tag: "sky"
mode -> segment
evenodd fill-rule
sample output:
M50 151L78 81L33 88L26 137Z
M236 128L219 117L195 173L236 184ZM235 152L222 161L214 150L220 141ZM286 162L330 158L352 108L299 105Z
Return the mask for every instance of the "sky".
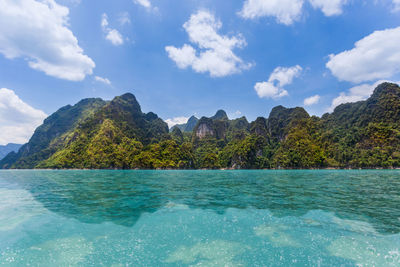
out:
M11 143L25 143L45 118L63 106L76 103L83 98L100 97L107 100L127 92L134 93L144 112L153 111L171 125L184 122L191 116L211 116L219 109L224 109L230 118L245 116L250 122L259 116L267 117L274 106L304 107L310 114L320 116L342 103L359 101L369 97L376 85L384 81L400 82L400 0L154 0L0 0L0 145Z

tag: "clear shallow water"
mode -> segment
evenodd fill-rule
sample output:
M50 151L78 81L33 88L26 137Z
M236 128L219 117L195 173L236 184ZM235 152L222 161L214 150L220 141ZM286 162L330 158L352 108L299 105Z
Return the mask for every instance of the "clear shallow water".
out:
M139 266L400 266L400 171L322 171L0 171L0 265L9 266Z

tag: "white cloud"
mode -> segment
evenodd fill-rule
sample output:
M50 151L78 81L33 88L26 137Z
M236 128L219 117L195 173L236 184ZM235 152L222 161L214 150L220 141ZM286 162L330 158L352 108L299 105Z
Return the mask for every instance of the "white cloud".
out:
M106 35L106 39L116 46L122 45L124 42L124 40L122 36L119 32L119 31L115 29L109 28L108 16L104 13L102 16L101 25L103 30Z
M395 82L384 80L380 80L372 84L363 84L355 86L351 88L350 88L348 93L344 92L341 92L338 97L334 98L332 101L331 105L327 110L328 112L332 112L335 108L341 104L355 102L365 100L372 95L373 92L376 87L382 83L386 82L397 83L397 84L400 82Z
M130 24L131 22L130 16L128 12L124 12L120 14L119 13L119 17L118 20L121 26L124 26L126 24Z
M260 98L280 98L288 95L288 93L285 89L277 87L273 83L267 82L259 82L255 84L254 88Z
M399 11L400 11L400 0L393 0L394 9L393 10L394 12Z
M222 28L222 23L207 11L200 11L191 15L189 20L183 26L189 36L190 42L199 47L198 51L192 46L188 44L184 44L180 49L173 46L166 46L165 49L171 59L176 62L178 67L184 69L191 66L194 71L201 73L209 72L211 77L221 77L237 73L243 70L251 67L251 64L246 63L233 52L233 49L245 47L246 43L245 39L240 35L229 37L225 35L221 35L217 32Z
M27 60L30 67L36 70L42 71L50 76L73 81L79 81L84 79L86 75L91 75L95 64L92 59L83 53L83 49L78 45L78 41L71 31L68 27L68 19L69 9L56 3L54 0L39 1L29 0L0 0L0 53L9 59L19 58L23 58Z
M247 19L253 19L266 16L271 16L276 18L277 22L282 24L289 25L296 21L300 19L302 12L303 0L246 0L242 9L239 13L240 16Z
M0 144L17 143L22 144L27 142L35 130L43 121L48 116L42 111L34 108L25 103L11 90L4 88L0 89Z
M111 85L111 81L109 79L98 76L95 76L95 80L102 83L109 85Z
M106 39L110 41L113 45L118 46L123 44L124 43L122 35L115 29L110 29L107 34L106 37Z
M170 128L174 126L174 125L187 123L187 122L189 118L187 117L185 117L181 116L183 117L179 117L171 118L164 121L168 124L168 125Z
M315 95L310 97L309 97L305 99L304 100L304 105L306 106L310 106L318 103L320 99L320 96L319 95Z
M169 57L174 61L175 61L178 67L183 69L188 67L194 64L195 61L197 60L196 51L192 46L185 44L184 44L182 48L177 48L172 46L168 46L165 48L168 53Z
M306 0L246 0L241 11L239 13L240 16L247 19L254 19L262 17L275 17L278 23L286 25L290 25L297 21L301 18L303 11L303 7ZM308 0L314 9L321 9L325 16L330 16L339 15L343 12L342 8L349 0ZM395 1L400 1L400 0L392 0Z
M283 67L277 67L271 74L267 82L259 82L255 84L254 88L260 98L264 97L267 98L279 98L288 95L288 92L283 87L292 83L293 79L299 76L302 70L301 66L297 65L292 67L287 68Z
M319 8L323 12L325 16L330 16L339 15L343 13L342 8L347 2L347 0L309 0L310 4L316 9Z
M277 81L279 86L282 87L284 86L292 83L293 79L299 76L301 71L302 71L302 67L298 65L291 67L288 68L284 67L277 67L270 76L269 81L270 82Z
M400 72L400 27L389 29L380 31L376 31L360 40L355 43L355 47L353 49L342 52L336 55L330 55L330 59L326 66L331 70L332 74L340 80L357 83L379 79L389 78Z
M134 3L142 6L149 9L152 6L150 1L148 0L133 0Z

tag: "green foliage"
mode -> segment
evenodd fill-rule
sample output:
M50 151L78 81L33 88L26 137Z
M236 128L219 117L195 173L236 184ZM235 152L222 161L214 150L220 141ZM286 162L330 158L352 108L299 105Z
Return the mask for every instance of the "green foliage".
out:
M327 157L325 152L321 145L319 123L310 119L303 119L293 128L289 132L285 139L281 144L274 157L274 166L278 168L282 167L285 168L318 168L327 166L326 158Z
M58 150L63 145L62 136L73 131L79 124L95 114L99 109L106 105L106 102L97 98L93 98L89 99L83 99L80 102L73 106L68 105L60 109L45 119L44 123L36 129L29 142L21 147L16 155L13 155L12 158L6 158L0 161L0 168L9 167L26 168L33 168L40 162L46 159Z
M177 126L169 133L167 124L154 113L142 113L140 106L132 94L122 95L109 102L96 99L83 100L74 106L66 106L52 115L36 130L29 143L23 146L17 153L13 152L0 161L0 168L87 168L106 169L110 168L127 169L182 169L205 168L211 169L222 168L252 169L267 168L319 168L330 167L349 168L400 167L400 87L394 84L384 83L376 88L374 93L368 100L340 105L330 114L324 114L322 118L312 117L302 108L286 108L279 106L272 109L269 118L260 117L250 124L245 117L229 120L225 112L220 110L211 118L202 117L199 121L194 116L190 121L193 132L184 132Z
M194 157L192 148L191 144L187 143L183 143L182 145L178 145L175 141L171 140L167 140L159 143L150 145L147 149L141 152L141 153L134 157L132 167L136 168L153 169L189 169L194 167Z

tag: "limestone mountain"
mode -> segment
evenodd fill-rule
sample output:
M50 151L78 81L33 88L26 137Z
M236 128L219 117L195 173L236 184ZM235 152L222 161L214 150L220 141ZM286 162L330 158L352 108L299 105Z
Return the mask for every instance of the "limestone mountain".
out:
M4 158L5 156L11 152L17 152L22 145L20 144L10 143L6 145L0 145L0 160Z
M64 161L68 158L76 162L80 160L76 155L86 153L88 149L96 154L93 150L100 149L108 142L121 143L124 137L132 138L144 144L148 144L152 142L157 142L161 139L163 135L168 133L168 126L154 113L142 113L140 106L135 97L131 94L126 94L115 98L111 101L107 102L100 99L85 99L73 106L68 105L62 108L47 118L42 125L38 127L29 142L23 146L17 153L11 153L0 162L1 168L8 168L12 167L23 168L48 167L74 167L73 163ZM61 155L66 156L61 161Z
M6 168L14 167L23 168L33 168L41 161L46 159L61 147L63 143L63 136L73 130L78 124L94 114L99 109L107 103L99 98L91 98L89 99L84 99L73 106L70 105L64 106L44 120L43 124L37 128L28 143L22 146L17 153L13 152L7 155L4 159L0 161L0 168Z
M174 128L178 128L182 131L180 132L192 132L198 121L198 118L194 117L196 116L191 116L185 124L178 124L174 126L171 128L171 132L172 132Z
M203 117L198 120L193 116L184 126L184 131L179 127L173 127L170 132L166 123L153 113L143 113L135 97L131 93L116 97L111 101L104 101L100 99L86 99L73 106L65 106L47 118L41 126L37 128L29 142L20 148L18 152L10 152L0 163L0 168L119 168L123 169L142 168L148 169L165 168L182 169L205 168L235 168L239 169L280 168L322 168L326 167L349 168L400 167L400 88L397 84L383 83L376 88L370 98L364 101L339 105L334 111L321 117L311 116L301 107L289 108L278 106L272 109L268 117L259 117L254 121L249 123L245 117L230 120L225 111L219 109L213 117ZM192 132L185 131L193 126Z
M246 135L249 131L249 124L246 118L242 117L234 120L229 120L229 119L225 111L221 110L218 110L215 115L209 118L203 117L199 120L193 130L193 138L198 139L203 139L207 137L215 138L219 140L229 140L235 137L237 132L244 132Z

